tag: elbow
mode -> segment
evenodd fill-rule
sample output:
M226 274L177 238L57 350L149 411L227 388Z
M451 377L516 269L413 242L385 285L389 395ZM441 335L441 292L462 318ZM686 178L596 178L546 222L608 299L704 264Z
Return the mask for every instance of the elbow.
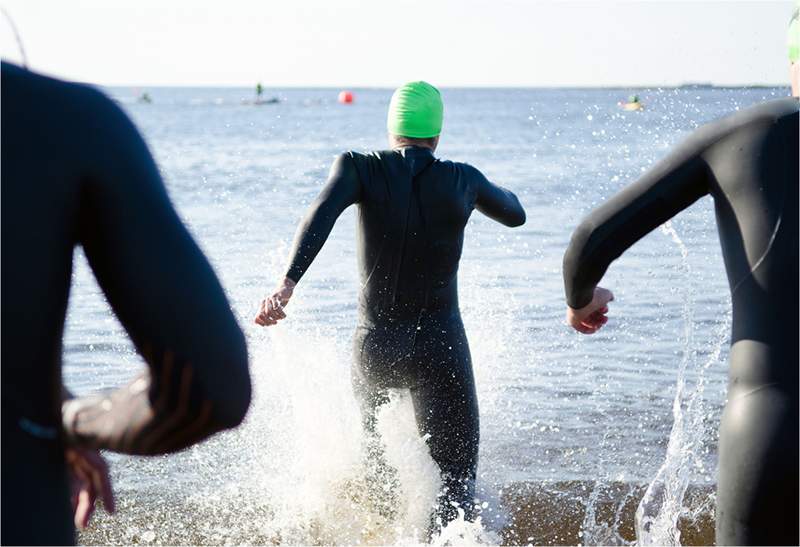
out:
M526 221L526 212L515 195L515 205L512 209L509 216L508 216L506 225L510 227L518 227L524 225Z
M594 280L599 272L601 278L606 268L598 263L596 253L592 252L591 242L595 234L596 225L587 219L582 222L574 231L571 240L563 258L562 269L566 296L568 305L574 309L578 309L586 305L591 300L591 296L594 290Z
M221 429L232 429L241 425L245 418L251 404L252 392L249 380L245 383L237 390L237 396L232 400L218 407L215 417L217 422Z
M594 233L595 227L594 223L587 218L586 218L577 226L573 232L569 246L568 252L573 249L584 249L589 241L591 240Z
M524 209L520 206L514 213L509 220L508 227L517 227L521 226L525 224L527 219Z
M237 427L244 421L250 406L252 398L252 384L248 366L248 360L246 344L242 335L236 343L231 345L227 358L220 365L222 369L219 375L220 381L209 387L215 391L210 396L213 420L220 429L231 429Z
M568 246L563 258L563 271L565 277L577 275L577 272L586 266L588 256L588 252L589 243L594 233L595 228L594 224L587 219L584 219L573 232Z

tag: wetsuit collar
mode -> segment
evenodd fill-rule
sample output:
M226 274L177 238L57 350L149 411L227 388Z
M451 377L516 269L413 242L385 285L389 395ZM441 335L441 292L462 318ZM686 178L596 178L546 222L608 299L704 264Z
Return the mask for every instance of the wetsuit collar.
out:
M427 147L409 144L407 145L399 146L392 149L398 152L405 156L408 153L425 153L433 155L433 151Z
M432 150L426 147L407 145L409 146L398 147L393 150L398 152L405 160L410 169L412 176L416 176L422 169L431 163L435 158Z

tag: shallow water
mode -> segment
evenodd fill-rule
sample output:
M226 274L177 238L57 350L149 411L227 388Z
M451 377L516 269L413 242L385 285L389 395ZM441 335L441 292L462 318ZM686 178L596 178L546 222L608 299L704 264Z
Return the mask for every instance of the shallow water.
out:
M512 231L474 214L468 225L460 278L462 312L471 344L481 411L481 445L478 492L483 509L480 526L457 524L439 542L626 544L635 540L634 513L643 495L638 539L645 543L709 543L713 538L713 501L718 419L724 400L730 304L710 199L705 197L666 226L648 235L610 268L602 284L616 292L608 326L591 338L565 327L561 260L572 230L587 212L635 178L696 126L739 108L787 94L785 89L638 89L646 108L643 112L621 112L615 104L631 90L521 89L445 89L445 127L438 156L474 164L492 180L515 190L528 212L528 224ZM256 399L244 426L177 455L149 459L111 456L121 512L114 519L98 518L83 543L413 543L421 541L438 474L416 433L408 402L400 393L381 419L397 481L383 485L365 484L358 417L349 382L350 338L355 321L356 282L353 210L346 211L298 289L282 326L264 331L251 324L259 300L278 281L297 221L319 190L334 155L347 149L364 150L385 147L384 121L391 90L357 90L354 105L336 104L337 89L276 89L280 104L244 105L249 89L148 89L153 104L136 103L138 90L115 88L108 91L130 114L149 142L177 208L220 275L249 342ZM77 393L121 385L142 365L102 296L81 253L77 254L65 341L65 378ZM384 485L396 510L391 519L381 514L379 499Z

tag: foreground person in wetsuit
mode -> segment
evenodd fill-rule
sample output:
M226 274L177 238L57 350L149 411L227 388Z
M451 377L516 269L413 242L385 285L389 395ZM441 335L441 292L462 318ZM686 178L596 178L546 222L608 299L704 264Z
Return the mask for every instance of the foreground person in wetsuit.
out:
M131 454L160 454L176 451L241 422L250 402L250 386L245 342L212 269L176 215L147 147L127 117L103 94L88 87L60 82L3 62L2 67L2 535L3 544L69 544L75 541L65 460L90 449L104 449ZM70 399L62 402L61 351L75 245L81 245L107 299L148 365L148 370L124 388L102 395ZM99 473L98 464L83 469L84 473Z
M439 160L433 156L442 124L442 103L438 90L422 81L401 86L392 97L388 125L392 150L364 154L349 152L335 158L327 184L299 226L285 279L273 296L263 302L255 322L268 326L286 317L283 310L293 290L322 247L338 216L350 205L358 204L358 260L360 273L359 320L355 336L353 378L368 432L374 425L375 412L387 399L387 388L407 388L411 392L419 433L430 436L428 443L433 459L439 465L444 483L436 516L442 525L456 517L455 503L472 519L479 434L478 408L468 343L460 315L457 294L457 273L466 223L474 208L506 226L519 226L525 222L525 212L514 194L489 182L477 169L465 164Z
M564 277L568 307L567 320L578 331L591 335L605 324L611 292L597 286L611 262L643 236L708 193L714 198L717 222L732 298L733 318L728 397L720 425L716 533L717 545L798 544L798 129L798 98L787 98L761 104L698 129L662 161L635 182L592 212L576 230L564 258ZM793 90L797 93L797 57L793 58Z

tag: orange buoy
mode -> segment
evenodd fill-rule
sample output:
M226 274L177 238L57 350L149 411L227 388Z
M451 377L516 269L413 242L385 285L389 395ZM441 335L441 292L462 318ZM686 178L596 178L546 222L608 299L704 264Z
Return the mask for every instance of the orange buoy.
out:
M338 98L338 102L344 104L351 104L354 99L353 93L346 90L344 90L339 93Z

